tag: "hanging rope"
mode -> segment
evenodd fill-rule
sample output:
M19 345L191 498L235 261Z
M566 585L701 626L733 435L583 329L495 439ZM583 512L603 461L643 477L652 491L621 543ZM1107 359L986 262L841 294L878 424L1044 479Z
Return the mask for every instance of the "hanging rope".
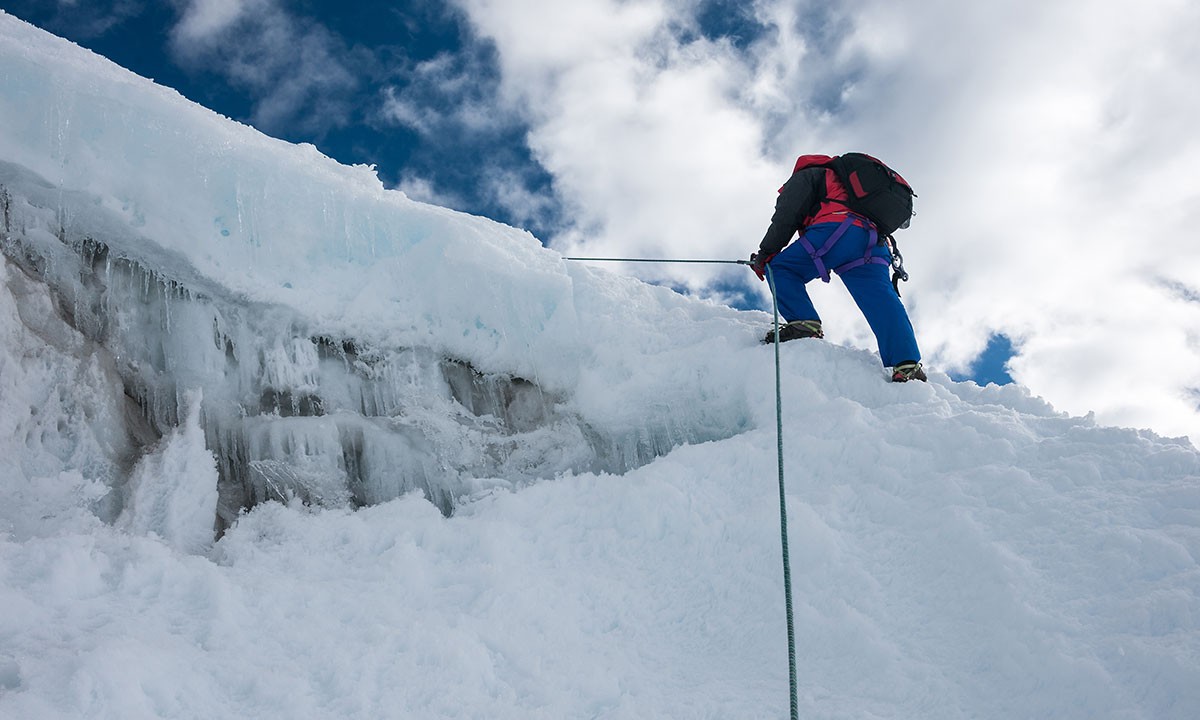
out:
M602 262L621 262L644 263L693 263L716 264L736 264L747 265L752 264L747 260L728 260L706 259L654 259L632 258L595 258L573 257L565 257L564 260L575 261Z
M792 592L788 540L783 452L783 435L780 355L778 337L780 328L777 296L771 268L768 263L765 268L772 299L774 331L777 340L774 344L777 441L778 486L780 510L780 525L785 598L789 665L790 715L791 720L798 720L798 697ZM702 263L751 265L749 260L709 260L618 258L563 258L572 261L593 261L647 263Z
M773 310L775 366L778 482L780 510L780 525L787 626L791 720L798 720L798 698L792 594L788 541L784 468L780 354L778 305L772 271L768 263L765 268L772 299Z

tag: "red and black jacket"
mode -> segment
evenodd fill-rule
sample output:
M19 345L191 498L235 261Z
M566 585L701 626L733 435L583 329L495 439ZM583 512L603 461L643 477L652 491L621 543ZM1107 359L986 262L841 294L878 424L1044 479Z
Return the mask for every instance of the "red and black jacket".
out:
M848 198L847 192L832 169L821 166L834 159L826 155L803 155L798 158L792 176L780 189L775 211L768 229L760 245L758 257L767 257L776 254L786 247L797 231L802 232L811 225L829 222L840 223L851 214L845 202ZM854 223L865 227L867 221L856 216Z

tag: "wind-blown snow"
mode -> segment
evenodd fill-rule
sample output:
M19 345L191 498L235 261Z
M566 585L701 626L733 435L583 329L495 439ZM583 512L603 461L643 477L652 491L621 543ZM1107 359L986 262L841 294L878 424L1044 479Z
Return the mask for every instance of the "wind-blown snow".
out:
M369 168L349 168L218 117L91 54L0 14L0 551L0 717L24 718L730 718L786 718L788 678L778 517L773 352L756 341L767 320L564 262L524 232L406 199L382 188ZM782 347L785 462L802 718L1193 718L1200 714L1200 454L1188 443L1062 415L1018 386L982 388L934 373L929 384L889 385L874 355L814 341Z

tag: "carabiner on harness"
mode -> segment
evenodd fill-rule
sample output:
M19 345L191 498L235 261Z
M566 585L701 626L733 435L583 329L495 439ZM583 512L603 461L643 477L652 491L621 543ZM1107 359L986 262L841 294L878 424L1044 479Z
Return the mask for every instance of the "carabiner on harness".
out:
M886 239L887 244L892 256L891 265L893 270L892 283L894 289L898 297L901 295L899 288L899 282L909 280L909 276L904 268L903 261L903 257L900 252L893 236L887 234Z

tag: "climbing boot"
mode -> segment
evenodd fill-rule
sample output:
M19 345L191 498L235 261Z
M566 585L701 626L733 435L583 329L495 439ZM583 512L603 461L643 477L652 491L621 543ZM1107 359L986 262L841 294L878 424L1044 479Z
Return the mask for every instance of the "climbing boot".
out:
M902 362L895 366L892 378L892 382L905 382L912 380L927 381L927 377L922 368L921 363L912 361Z
M824 338L820 320L800 320L790 322L779 327L779 341L784 342L801 338ZM773 327L764 337L763 342L769 344L775 342L775 331Z

